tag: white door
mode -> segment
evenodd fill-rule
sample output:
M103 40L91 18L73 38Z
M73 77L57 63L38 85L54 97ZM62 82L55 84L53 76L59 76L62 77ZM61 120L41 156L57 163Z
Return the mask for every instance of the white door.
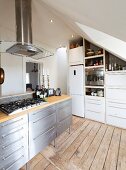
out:
M77 116L84 117L85 116L84 113L84 96L76 95L72 95L72 114Z
M78 65L80 66L71 66L69 69L69 80L70 94L73 95L84 95L84 77L83 70L84 72L83 67L83 65Z

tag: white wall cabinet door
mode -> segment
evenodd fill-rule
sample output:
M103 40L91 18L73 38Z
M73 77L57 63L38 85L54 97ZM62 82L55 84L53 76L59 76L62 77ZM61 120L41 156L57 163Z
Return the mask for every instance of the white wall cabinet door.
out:
M121 87L124 86L122 87L126 86L126 72L121 72L123 73L118 72L114 72L112 73L106 73L106 86L115 86L118 87L116 86Z
M69 50L69 63L70 65L79 64L83 64L84 60L84 51L83 46L79 46L81 47L74 48Z

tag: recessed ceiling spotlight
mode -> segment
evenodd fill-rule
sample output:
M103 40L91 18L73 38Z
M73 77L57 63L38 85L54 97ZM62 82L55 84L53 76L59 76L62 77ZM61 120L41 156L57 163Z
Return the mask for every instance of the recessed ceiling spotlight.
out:
M51 19L50 22L51 23L54 21Z
M73 33L72 35L72 39L74 37Z

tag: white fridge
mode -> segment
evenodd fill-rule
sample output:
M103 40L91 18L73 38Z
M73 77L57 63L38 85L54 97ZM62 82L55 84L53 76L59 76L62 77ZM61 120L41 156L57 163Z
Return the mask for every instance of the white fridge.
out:
M75 66L70 66L69 69L69 90L70 94L72 97L72 114L78 116L83 117L85 116L84 111L84 69L83 65L77 65Z

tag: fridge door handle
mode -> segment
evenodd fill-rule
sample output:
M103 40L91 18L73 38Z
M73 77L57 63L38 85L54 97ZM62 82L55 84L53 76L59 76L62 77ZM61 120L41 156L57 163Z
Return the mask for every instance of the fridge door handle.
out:
M74 70L74 75L76 75L76 70Z

